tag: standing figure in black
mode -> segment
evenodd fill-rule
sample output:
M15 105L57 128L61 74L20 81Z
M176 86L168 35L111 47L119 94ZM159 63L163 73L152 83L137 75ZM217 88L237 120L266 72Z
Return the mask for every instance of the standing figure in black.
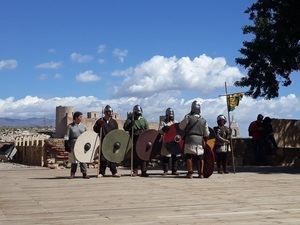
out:
M223 173L227 174L228 172L226 167L227 165L227 155L230 150L230 137L231 133L229 128L225 125L227 121L225 116L220 114L217 118L217 122L218 126L214 127L214 131L216 136L216 141L215 148L217 161L217 165L218 173L222 174ZM222 166L222 171L221 168L221 164Z
M274 137L274 133L273 128L271 123L272 121L270 117L265 117L263 120L263 125L262 123L263 129L263 134L264 146L265 150L264 152L268 155L273 155L275 154L278 147Z
M118 125L116 120L112 118L113 112L112 108L108 105L104 108L104 117L101 118L97 120L93 128L94 131L100 135L101 127L102 129L102 140L100 141L103 141L104 137L111 131L115 129L118 129ZM120 177L120 176L117 172L117 168L116 163L110 162L104 158L104 157L101 150L100 163L99 173L98 177L103 177L105 174L106 167L109 167L113 177Z
M132 113L128 113L127 118L127 119L124 124L124 130L129 132L131 136L132 134L132 128L133 130L133 172L132 176L137 176L138 174L138 166L140 163L141 171L141 175L142 177L146 177L150 176L147 173L147 162L142 160L138 158L136 150L136 143L139 136L142 132L143 131L149 129L149 126L147 121L142 115L143 111L140 105L136 105L133 107L133 111Z
M254 151L256 164L262 166L260 165L264 165L266 161L265 159L264 144L264 135L263 118L264 118L262 114L258 114L257 118L258 119L252 122L251 122L248 128L249 136L252 136L252 140Z

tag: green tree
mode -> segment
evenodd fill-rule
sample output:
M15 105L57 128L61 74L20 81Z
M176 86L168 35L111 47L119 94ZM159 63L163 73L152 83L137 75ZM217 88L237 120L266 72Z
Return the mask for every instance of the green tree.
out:
M249 15L249 19L254 23L250 25L243 26L243 33L249 35L254 38L252 40L243 42L243 47L239 50L243 56L236 59L236 63L241 65L247 69L247 75L234 83L237 86L250 88L245 94L254 98L261 97L268 99L278 97L279 85L288 86L292 83L289 75L294 71L299 71L300 67L300 0L258 0L254 4L245 11Z

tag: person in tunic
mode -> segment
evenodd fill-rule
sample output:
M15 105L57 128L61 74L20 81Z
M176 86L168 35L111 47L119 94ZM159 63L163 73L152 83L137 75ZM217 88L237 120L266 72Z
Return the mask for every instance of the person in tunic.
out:
M127 118L125 122L123 127L125 131L128 131L132 136L132 127L133 129L133 172L132 176L137 176L138 174L138 165L140 165L141 169L141 175L142 177L146 177L150 176L147 173L147 162L138 158L136 150L136 143L139 136L143 131L149 129L149 126L147 121L142 115L143 111L140 105L136 105L133 107L133 111L132 113L128 113Z
M222 174L223 173L227 174L228 172L226 168L227 164L227 155L230 150L230 137L231 133L230 129L226 126L225 125L227 121L225 116L220 114L217 118L217 122L218 126L214 127L214 131L216 136L216 140L215 149L216 153L217 165L218 173ZM221 164L222 166L222 171L221 168Z
M97 120L93 128L94 131L100 135L101 127L102 129L102 140L100 141L103 141L104 137L111 131L115 129L118 129L118 124L116 120L112 118L113 114L113 110L108 104L104 109L104 117L101 118ZM116 163L107 161L101 151L100 162L99 174L98 177L102 177L105 175L105 171L107 167L109 167L113 177L120 177L120 176L117 172L117 167Z
M274 137L274 132L272 124L272 119L269 117L265 117L263 120L263 131L264 149L265 149L264 151L266 155L275 155L278 148L277 144Z
M193 159L196 163L198 172L198 178L203 178L203 174L204 162L203 158L205 143L209 135L209 131L207 123L205 119L200 115L201 111L200 107L200 103L195 100L192 104L190 113L186 115L179 125L179 128L185 131L185 143L184 152L186 160L187 173L186 178L193 178Z
M265 155L264 148L263 143L264 145L264 137L263 118L264 118L263 115L259 114L256 121L251 122L248 128L249 136L252 136L252 142L254 150L256 164L259 165L264 165L266 160L265 159Z
M172 171L172 175L180 175L177 171L178 165L178 161L181 155L180 153L175 151L174 148L176 144L177 143L173 143L169 145L162 145L161 151L162 161L163 171L163 175L167 175L168 174L169 166L170 159L171 159ZM167 108L165 114L165 120L161 123L159 131L162 135L169 131L170 126L176 123L178 121L175 121L174 116L174 110L171 108Z
M89 177L87 174L87 167L86 163L81 163L76 160L74 153L74 149L75 143L78 137L87 130L85 126L81 123L82 119L82 113L77 111L73 115L73 121L72 123L68 125L67 132L65 138L68 143L70 147L71 151L69 154L69 160L67 161L71 162L71 172L70 179L74 178L77 168L79 162L80 165L80 169L84 179L89 179Z

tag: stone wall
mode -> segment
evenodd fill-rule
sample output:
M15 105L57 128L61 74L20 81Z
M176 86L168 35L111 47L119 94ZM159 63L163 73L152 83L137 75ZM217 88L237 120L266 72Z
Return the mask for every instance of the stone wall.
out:
M234 138L233 140L232 138L234 157L235 155L235 162L236 166L244 166L255 165L255 156L251 138ZM300 148L287 148L279 147L276 151L274 155L266 155L266 165L273 166L291 166L300 167ZM230 154L228 160L230 164L232 160L232 158Z
M68 156L68 152L65 151L64 143L64 139L60 138L53 138L46 140L44 146L44 150L46 159L45 162L45 166L52 168L53 167L55 168L61 166L67 166Z

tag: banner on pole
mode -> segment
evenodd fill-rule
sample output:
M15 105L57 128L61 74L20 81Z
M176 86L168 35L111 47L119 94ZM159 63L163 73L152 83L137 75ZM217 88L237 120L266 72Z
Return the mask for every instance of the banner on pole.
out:
M239 101L242 99L243 95L243 93L233 93L235 94L231 94L227 95L227 103L228 111L232 111L236 108L235 107L239 105Z

